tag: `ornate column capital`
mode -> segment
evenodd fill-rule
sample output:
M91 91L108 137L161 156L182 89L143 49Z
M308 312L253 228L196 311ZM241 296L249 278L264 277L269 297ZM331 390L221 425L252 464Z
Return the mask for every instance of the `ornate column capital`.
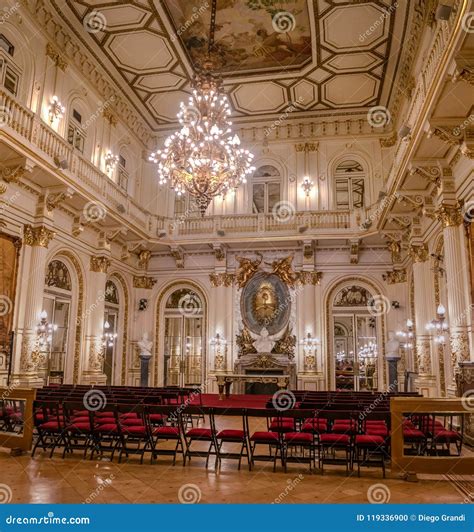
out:
M34 227L28 224L24 225L24 230L23 239L25 244L29 246L37 246L47 248L51 240L55 237L56 233L44 226Z
M156 283L156 279L152 278L153 277L141 276L133 276L133 287L136 288L148 289L152 289L153 287Z
M411 257L415 263L420 263L428 261L429 253L427 244L410 244L409 251Z
M51 43L47 43L46 51L46 55L52 59L56 66L60 68L64 72L67 68L68 64L61 54L57 52L55 48Z
M458 204L452 205L444 204L439 207L437 211L438 217L442 223L444 228L449 227L455 227L461 225L463 222L463 217L460 205Z
M395 284L400 283L407 282L407 272L405 268L401 269L395 269L391 271L388 271L382 276L385 281L389 284Z
M212 287L217 287L221 286L228 287L233 284L235 278L235 274L225 273L213 273L209 275L210 282Z
M90 271L100 273L107 273L108 267L110 266L111 262L109 258L105 256L92 256L90 259Z
M322 272L314 271L301 271L297 273L298 277L298 282L303 285L319 285L322 277Z

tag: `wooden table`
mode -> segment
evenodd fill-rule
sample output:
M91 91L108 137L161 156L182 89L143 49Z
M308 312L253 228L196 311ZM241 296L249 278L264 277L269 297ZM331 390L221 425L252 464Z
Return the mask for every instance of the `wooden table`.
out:
M220 374L216 375L219 392L219 399L223 401L225 392L225 398L229 398L232 383L238 381L245 382L270 383L277 384L279 389L284 389L288 388L290 380L290 375L246 374L237 374L229 373L227 374Z

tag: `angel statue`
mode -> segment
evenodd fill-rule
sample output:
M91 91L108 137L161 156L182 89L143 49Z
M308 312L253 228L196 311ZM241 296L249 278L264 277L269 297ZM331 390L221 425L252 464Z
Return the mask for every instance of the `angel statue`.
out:
M241 257L237 256L236 259L239 263L239 267L237 271L236 280L237 283L240 288L243 288L258 269L264 257L259 253L257 253L258 259L252 260L245 257Z
M282 259L278 259L272 262L271 265L273 269L273 273L278 276L281 280L289 286L294 287L297 280L297 275L292 268L293 257L291 255Z
M257 353L271 353L272 350L276 343L277 337L278 335L269 335L267 328L263 327L260 332L260 335L252 335L255 339L254 343Z

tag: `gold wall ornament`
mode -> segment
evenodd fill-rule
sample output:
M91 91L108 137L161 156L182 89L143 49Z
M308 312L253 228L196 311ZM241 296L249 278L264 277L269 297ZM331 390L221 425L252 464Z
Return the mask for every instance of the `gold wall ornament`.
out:
M294 287L296 282L298 278L297 274L293 271L292 264L294 256L290 255L290 256L280 259L275 260L271 264L272 268L272 272L276 275L286 284L291 287Z
M396 143L398 139L398 137L397 132L393 132L391 136L380 139L380 146L383 148L388 148L393 147Z
M34 227L28 224L27 223L24 227L23 241L26 245L43 247L47 248L49 244L56 234L55 232L43 226Z
M255 348L253 344L254 341L250 334L249 330L245 326L241 331L241 332L236 335L236 342L238 349L238 355L239 359L242 356L255 353Z
M272 322L277 314L279 306L278 297L272 284L267 281L263 281L253 295L252 300L252 309L257 322L261 325L266 325Z
M236 256L236 260L240 263L236 273L236 281L239 287L239 288L243 288L258 270L262 262L263 258L262 254L256 253L259 258L254 260L244 257Z
M314 271L301 271L297 273L298 278L298 282L303 285L319 285L322 277L322 272Z
M147 270L149 265L149 262L151 258L151 251L146 249L138 252L138 264L139 268Z
M221 286L228 287L232 286L235 278L234 274L226 273L211 273L209 276L210 282L212 287L217 287Z
M262 355L258 355L253 366L264 369L267 368L274 368L275 366L275 362L274 358L270 355L264 354L260 354Z
M133 287L135 288L152 289L154 285L158 282L154 278L145 276L133 276Z
M453 365L453 375L455 374L457 365L461 362L469 361L469 343L468 336L466 332L455 332L450 333L450 340L451 354Z
M401 252L402 248L401 243L400 241L392 240L387 245L387 247L391 254L392 263L402 262Z
M415 263L419 263L427 261L429 257L429 253L427 244L423 243L424 244L411 244L409 250L411 257Z
M431 347L429 338L417 338L416 345L416 352L418 363L419 373L424 374L430 374L431 370Z
M107 273L107 271L111 263L111 262L109 258L105 256L92 256L90 259L90 271L92 272L103 273Z
M299 143L294 145L297 152L312 152L317 151L318 147L318 143Z
M5 183L0 183L0 195L2 195L6 193L8 189L8 185Z
M452 205L443 204L437 211L436 213L441 221L444 228L445 227L455 227L461 225L463 222L463 217L460 204Z
M292 332L289 326L288 326L284 334L280 340L278 340L272 350L272 353L286 355L289 359L293 359L295 355L296 343L296 336L290 333Z
M116 126L118 122L118 120L116 114L109 108L111 107L104 107L102 111L102 116L109 122L111 126Z
M219 261L223 261L226 257L226 255L225 250L223 246L218 246L214 247L214 255L216 260Z
M312 246L312 244L305 244L303 247L303 255L305 259L311 259L314 255L314 250Z
M92 337L91 342L88 360L88 369L95 372L102 372L104 359L104 350L103 341L101 337Z
M407 272L405 268L401 269L395 269L391 271L387 271L382 277L388 284L392 284L403 283L407 282Z

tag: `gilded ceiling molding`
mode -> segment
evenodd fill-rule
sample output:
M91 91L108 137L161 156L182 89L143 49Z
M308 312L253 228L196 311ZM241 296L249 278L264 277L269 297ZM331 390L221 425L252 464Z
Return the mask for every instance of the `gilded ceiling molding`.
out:
M298 282L303 285L320 285L321 280L322 276L322 272L314 271L301 271L297 273L298 277Z
M23 240L25 245L32 246L36 246L48 248L49 244L56 234L55 232L43 226L34 227L28 224L24 226L24 231Z
M410 170L410 174L413 175L417 174L418 175L429 182L439 187L441 186L442 171L440 167L435 165L430 166L415 166Z
M56 51L55 47L51 43L47 43L46 51L46 55L50 58L51 58L55 65L63 71L65 72L68 66L67 62L60 53Z
M3 195L8 189L8 185L5 183L0 183L0 195Z
M405 268L403 269L395 269L391 271L388 271L382 276L384 280L385 281L389 284L394 284L403 283L407 282L407 272Z
M56 45L64 51L70 61L93 86L107 102L113 97L117 113L133 132L147 145L151 139L151 132L149 128L139 115L125 99L116 95L117 90L103 73L99 71L97 62L92 59L87 47L83 42L78 44L75 38L65 31L65 24L56 20L57 14L48 9L42 0L32 0L24 3L39 26L43 27L52 42L52 47Z
M226 250L224 246L220 245L215 245L213 249L214 253L215 259L220 262L220 261L224 261L226 257Z
M415 263L419 263L426 262L429 257L429 253L427 244L410 244L409 251L411 257Z
M111 263L110 259L108 257L104 256L91 256L90 261L90 271L92 272L103 273L107 273L107 271Z
M102 111L102 116L108 121L110 125L115 126L117 125L118 121L117 117L113 111L108 107L104 107Z
M221 286L228 287L232 286L235 279L235 275L228 273L211 273L209 276L210 282L212 287L217 287Z
M60 192L47 194L45 201L46 208L48 212L52 212L63 203L67 199L71 198L75 192L71 188L67 187L66 189Z
M295 144L295 148L297 152L313 152L317 151L319 143L315 142L316 143L301 143Z
M389 137L381 138L380 141L380 146L383 148L388 148L393 147L396 143L398 139L398 136L397 132L393 132L391 136Z
M461 208L459 204L451 205L444 204L435 212L438 216L442 223L443 227L455 227L461 225L463 222L463 217Z
M144 276L133 276L133 287L135 288L148 289L152 289L153 287L156 283L157 282L155 278Z

